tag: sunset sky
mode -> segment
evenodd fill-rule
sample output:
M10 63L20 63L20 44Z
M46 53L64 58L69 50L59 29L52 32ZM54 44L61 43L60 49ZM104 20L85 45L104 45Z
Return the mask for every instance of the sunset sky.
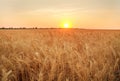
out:
M61 24L68 22L70 23L72 27L79 28L105 28L120 29L120 0L0 0L0 27L4 26L5 27L43 27L41 28L48 27L53 27L53 28L57 27L61 27Z

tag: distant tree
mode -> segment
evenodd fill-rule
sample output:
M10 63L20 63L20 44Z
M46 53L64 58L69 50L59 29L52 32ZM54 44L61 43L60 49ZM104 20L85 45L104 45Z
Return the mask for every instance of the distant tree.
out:
M5 27L1 27L0 29L5 29Z
M26 27L21 28L24 29L26 29Z
M13 27L9 27L9 29L13 29Z
M37 27L34 28L37 29Z

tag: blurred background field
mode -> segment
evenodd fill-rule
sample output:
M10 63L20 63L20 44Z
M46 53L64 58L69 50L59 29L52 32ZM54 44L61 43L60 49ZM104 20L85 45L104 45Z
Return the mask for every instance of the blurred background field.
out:
M120 81L120 31L95 30L91 30L69 29L21 29L17 30L0 30L0 81Z

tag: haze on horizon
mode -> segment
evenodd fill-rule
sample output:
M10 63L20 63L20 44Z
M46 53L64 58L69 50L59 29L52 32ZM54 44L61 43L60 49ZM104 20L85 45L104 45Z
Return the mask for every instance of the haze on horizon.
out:
M80 28L97 28L102 29L100 28L120 29L120 0L0 0L0 27L4 26L5 27L43 27L43 28L46 27L60 27L61 23L63 23L67 21L71 23L73 27Z

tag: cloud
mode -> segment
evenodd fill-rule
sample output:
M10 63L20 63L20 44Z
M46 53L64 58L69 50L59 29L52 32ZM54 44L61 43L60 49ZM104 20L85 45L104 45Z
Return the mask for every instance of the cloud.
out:
M117 0L0 0L0 10L4 12L4 11L8 11L17 12L15 13L19 12L33 10L40 9L44 9L49 8L47 9L56 8L60 9L59 8L63 9L67 8L65 9L70 8L77 8L92 9L97 9L95 10L100 9L105 9L109 8L111 9L115 7L115 5L119 5L120 4L119 0L115 1Z
M0 0L0 20L1 22L3 21L6 25L6 22L10 22L14 23L15 21L19 24L21 21L21 24L27 22L31 19L31 22L43 22L43 18L45 23L49 21L46 20L50 20L56 22L56 20L58 20L63 17L65 18L66 17L70 18L73 17L71 18L78 21L75 22L78 22L80 20L84 22L86 25L86 22L94 22L89 24L95 24L97 23L93 23L97 21L101 23L102 22L107 22L109 26L109 22L114 22L116 24L115 22L120 21L120 0ZM55 21L54 19L55 17ZM41 18L41 21L40 20ZM91 21L92 20L94 21Z

